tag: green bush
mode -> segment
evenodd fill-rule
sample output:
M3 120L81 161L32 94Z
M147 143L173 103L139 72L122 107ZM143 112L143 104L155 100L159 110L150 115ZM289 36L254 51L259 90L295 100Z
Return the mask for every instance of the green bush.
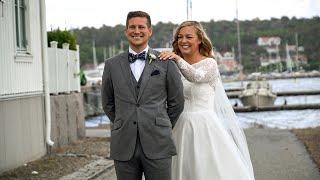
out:
M84 73L83 70L80 70L80 74L79 72L80 78L80 85L82 86L86 85L87 81Z
M76 50L76 38L74 34L69 31L62 31L58 29L57 30L51 31L47 33L48 39L48 46L51 46L49 45L51 41L57 41L58 43L58 48L62 48L62 44L64 43L68 43L69 45L69 49L72 50Z

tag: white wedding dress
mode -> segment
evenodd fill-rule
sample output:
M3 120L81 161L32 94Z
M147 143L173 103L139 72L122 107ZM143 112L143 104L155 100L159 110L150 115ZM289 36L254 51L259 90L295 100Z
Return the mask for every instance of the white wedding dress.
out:
M176 144L178 154L173 157L172 168L172 180L254 180L254 175L245 137L243 131L240 127L233 110L225 94L221 81L217 65L215 60L211 58L207 58L195 64L191 65L182 59L178 60L177 64L183 76L184 93L185 101L185 106L183 111L173 130L173 137Z

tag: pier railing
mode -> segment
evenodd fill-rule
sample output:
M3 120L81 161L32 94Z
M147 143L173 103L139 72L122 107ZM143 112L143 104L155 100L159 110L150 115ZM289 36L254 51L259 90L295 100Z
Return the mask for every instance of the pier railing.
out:
M57 48L58 44L55 40L49 43L51 47L48 48L49 73L49 89L51 94L67 93L74 92L80 92L80 78L79 74L80 70L79 53L79 46L77 45L77 51L69 50L69 44L64 43L62 49Z

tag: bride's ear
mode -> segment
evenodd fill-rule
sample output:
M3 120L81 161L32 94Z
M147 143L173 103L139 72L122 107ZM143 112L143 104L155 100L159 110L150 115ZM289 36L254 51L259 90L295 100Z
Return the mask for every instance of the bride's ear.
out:
M202 39L198 38L198 45L200 46L202 43Z

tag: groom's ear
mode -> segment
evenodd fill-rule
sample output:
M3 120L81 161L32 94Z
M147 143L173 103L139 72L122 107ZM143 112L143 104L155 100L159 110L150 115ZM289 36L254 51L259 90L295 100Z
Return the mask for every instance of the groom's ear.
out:
M149 29L149 37L151 37L153 32L152 25Z
M126 37L127 37L127 28L125 28L123 32Z

